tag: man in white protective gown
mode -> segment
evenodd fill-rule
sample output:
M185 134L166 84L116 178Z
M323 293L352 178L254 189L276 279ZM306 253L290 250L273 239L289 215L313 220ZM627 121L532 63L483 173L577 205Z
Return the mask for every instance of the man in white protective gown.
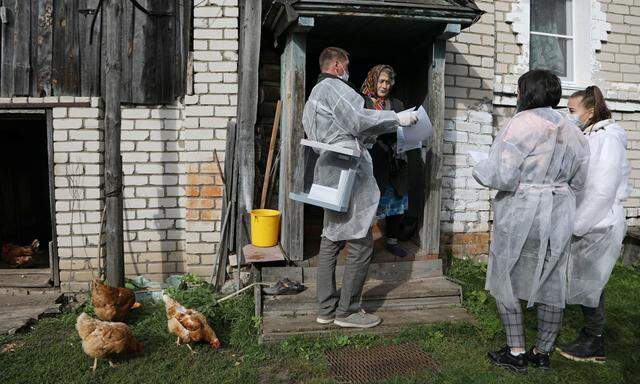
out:
M497 135L487 159L479 162L474 169L473 176L480 184L498 191L494 203L494 223L485 288L495 297L501 320L507 336L507 347L495 352L489 352L488 357L492 363L519 372L527 371L527 365L549 370L549 356L561 326L566 290L566 267L569 256L576 211L576 198L584 190L589 158L588 142L577 127L562 114L554 110L561 98L561 82L557 76L546 70L531 70L518 80L518 112ZM538 334L535 346L526 352L522 311L520 300L526 301L529 307L536 305L538 314Z
M373 136L396 131L398 127L414 125L418 119L415 112L402 112L370 110L364 108L364 99L348 81L349 54L340 48L328 47L321 53L319 61L321 72L317 83L313 89L305 106L302 121L306 136L311 140L360 150L362 155L357 166L355 182L347 213L325 209L323 231L318 259L317 298L319 307L316 321L323 324L333 323L342 327L367 328L377 326L382 321L378 316L364 312L360 306L361 295L373 251L373 239L371 230L377 209L380 195L373 173L372 160L364 145L364 140ZM335 270L338 254L347 245L348 252L341 290L339 296L336 288ZM315 173L327 178L336 178L329 170L316 169ZM316 167L322 167L323 151L321 151Z
M612 119L612 115L599 88L594 85L573 94L569 101L569 109L577 125L582 129L588 140L591 153L586 187L583 198L578 206L571 253L568 265L568 283L567 304L581 304L584 320L584 327L576 340L557 347L561 355L572 360L601 362L606 360L603 336L605 320L605 311L604 288L610 277L614 266L619 257L627 228L625 211L621 203L632 193L629 183L630 165L626 158L627 135L624 129Z

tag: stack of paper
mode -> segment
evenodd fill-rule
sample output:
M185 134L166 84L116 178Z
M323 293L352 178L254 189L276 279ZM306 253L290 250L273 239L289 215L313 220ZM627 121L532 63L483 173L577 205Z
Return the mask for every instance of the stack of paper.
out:
M399 127L397 133L397 153L402 153L412 149L421 148L424 141L426 141L432 137L434 133L433 127L424 107L420 106L417 112L418 121L415 125L407 127ZM406 111L414 111L414 108L412 108Z

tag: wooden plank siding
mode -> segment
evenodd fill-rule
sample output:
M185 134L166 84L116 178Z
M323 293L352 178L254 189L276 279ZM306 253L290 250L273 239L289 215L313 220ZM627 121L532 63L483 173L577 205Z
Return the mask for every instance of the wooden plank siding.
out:
M105 90L104 77L105 37L102 32L105 26L104 11L95 12L100 0L4 0L3 4L7 10L7 22L0 25L0 97L29 96L33 97L56 96L101 96ZM140 0L139 4L155 14L149 15L133 6L130 0L122 0L122 102L128 104L169 104L185 94L188 56L192 37L192 2L180 0ZM96 20L92 31L94 16Z

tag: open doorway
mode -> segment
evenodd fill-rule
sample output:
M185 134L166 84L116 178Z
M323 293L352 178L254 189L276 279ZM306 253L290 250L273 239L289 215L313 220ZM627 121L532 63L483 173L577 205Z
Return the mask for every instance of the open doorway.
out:
M53 237L53 225L51 205L49 143L47 131L47 122L44 113L36 113L12 114L0 114L0 286L49 286L52 277L51 268L52 260L49 250L49 245Z
M392 66L396 73L396 81L390 96L399 99L406 108L422 105L428 95L428 69L431 58L432 35L423 23L414 23L409 21L383 18L343 17L339 18L316 18L316 25L309 33L307 42L306 83L307 98L316 82L320 72L318 58L324 48L334 46L346 49L350 54L350 81L359 91L370 69L378 64L386 64ZM424 209L426 173L423 151L419 149L407 152L409 188L409 207L404 216L403 228L408 228L411 233L408 237L405 231L400 245L408 255L401 258L385 250L385 235L384 220L379 220L374 227L375 250L373 262L415 261L424 256L417 237ZM323 209L306 204L304 210L304 258L311 266L315 265L315 256L318 252L323 221Z

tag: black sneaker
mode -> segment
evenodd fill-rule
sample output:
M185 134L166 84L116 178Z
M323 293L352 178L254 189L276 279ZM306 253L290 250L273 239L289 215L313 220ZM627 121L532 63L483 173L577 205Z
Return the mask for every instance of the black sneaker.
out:
M492 364L506 368L514 372L521 373L527 373L527 361L524 353L518 356L515 356L510 353L510 348L507 346L502 349L498 351L492 352L488 352L488 357Z
M588 335L583 329L577 339L572 342L565 344L559 344L556 348L561 355L566 358L574 361L587 362L597 362L601 363L606 361L606 357L604 349L604 342L602 336L594 336Z
M551 370L550 363L549 354L547 353L538 352L538 353L534 352L535 347L533 347L524 355L529 365L531 365L542 370Z

